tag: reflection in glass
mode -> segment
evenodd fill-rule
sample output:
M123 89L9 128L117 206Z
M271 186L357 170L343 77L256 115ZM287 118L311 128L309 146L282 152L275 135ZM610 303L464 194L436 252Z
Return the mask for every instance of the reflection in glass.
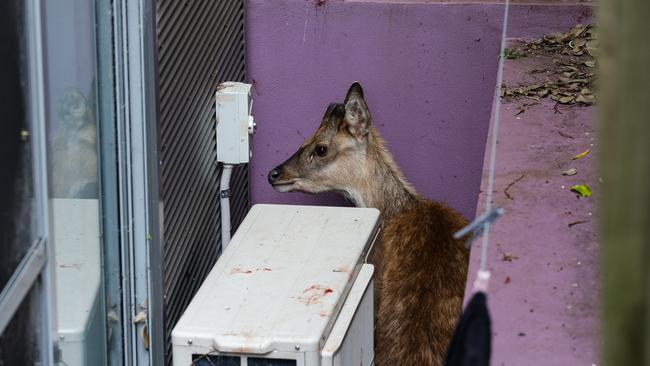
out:
M2 121L0 127L0 167L1 171L0 178L0 292L7 283L25 254L34 242L32 222L32 212L33 190L31 149L32 145L26 111L26 85L27 71L25 41L22 36L25 32L24 22L25 18L23 1L0 1L0 66L0 111L2 111Z
M100 213L98 174L98 150L96 107L96 66L95 25L93 2L84 0L66 0L45 3L48 95L47 112L51 228L55 257L56 305L58 345L61 352L62 364L69 365L106 365L106 314L104 309L100 225Z
M32 166L32 143L27 114L27 73L25 29L25 2L17 0L1 0L0 5L0 73L0 111L2 111L2 119L0 126L0 292L5 287L36 238L33 185ZM0 336L0 365L32 365L39 361L40 309L39 283L37 282L28 293Z
M75 87L68 87L63 92L58 103L56 116L58 123L52 142L53 198L79 198L98 199L97 150L97 140L96 125L92 106L80 90Z

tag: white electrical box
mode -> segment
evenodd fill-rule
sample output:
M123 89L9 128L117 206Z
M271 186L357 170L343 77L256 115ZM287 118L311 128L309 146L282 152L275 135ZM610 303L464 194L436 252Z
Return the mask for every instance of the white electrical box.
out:
M250 137L255 131L256 126L252 114L252 108L251 85L238 82L225 82L220 84L216 93L216 118L217 126L216 130L217 138L217 161L227 164L235 164L248 163L252 153L251 148Z
M374 356L373 325L374 316L372 278L374 266L364 263L379 231L379 213L376 209L277 205L255 205L243 221L232 240L211 271L172 332L172 341L174 365L297 366L371 364Z

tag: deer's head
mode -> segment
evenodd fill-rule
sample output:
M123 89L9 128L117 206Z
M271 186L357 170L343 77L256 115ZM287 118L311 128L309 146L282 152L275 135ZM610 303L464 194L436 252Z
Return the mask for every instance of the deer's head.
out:
M277 191L284 192L296 191L314 194L329 191L339 191L352 198L357 194L356 190L364 175L369 147L372 142L371 117L360 84L355 82L350 86L343 104L330 104L316 132L304 142L296 152L287 160L269 172L268 181Z

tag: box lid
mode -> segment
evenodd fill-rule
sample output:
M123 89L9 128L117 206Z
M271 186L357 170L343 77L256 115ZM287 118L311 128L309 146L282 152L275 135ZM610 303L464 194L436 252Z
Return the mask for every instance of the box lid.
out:
M172 342L175 346L186 346L190 343L195 346L220 352L250 353L261 354L277 351L307 352L319 350L331 328L353 282L377 233L379 225L379 211L375 209L306 206L256 205L251 210L233 237L229 245L209 274L173 331Z

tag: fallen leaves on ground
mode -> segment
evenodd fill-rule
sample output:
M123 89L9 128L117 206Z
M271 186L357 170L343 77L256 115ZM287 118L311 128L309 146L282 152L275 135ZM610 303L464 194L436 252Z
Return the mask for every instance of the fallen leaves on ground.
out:
M511 60L534 55L553 56L554 67L549 70L539 69L529 70L531 74L543 73L547 76L545 81L530 84L507 86L504 82L500 92L501 97L515 99L524 97L538 101L542 98L549 98L560 104L577 105L590 105L595 102L596 96L593 89L596 79L595 69L599 43L594 26L578 24L567 32L545 35L540 38L527 42L523 42L517 47L507 48L504 52L504 57Z

